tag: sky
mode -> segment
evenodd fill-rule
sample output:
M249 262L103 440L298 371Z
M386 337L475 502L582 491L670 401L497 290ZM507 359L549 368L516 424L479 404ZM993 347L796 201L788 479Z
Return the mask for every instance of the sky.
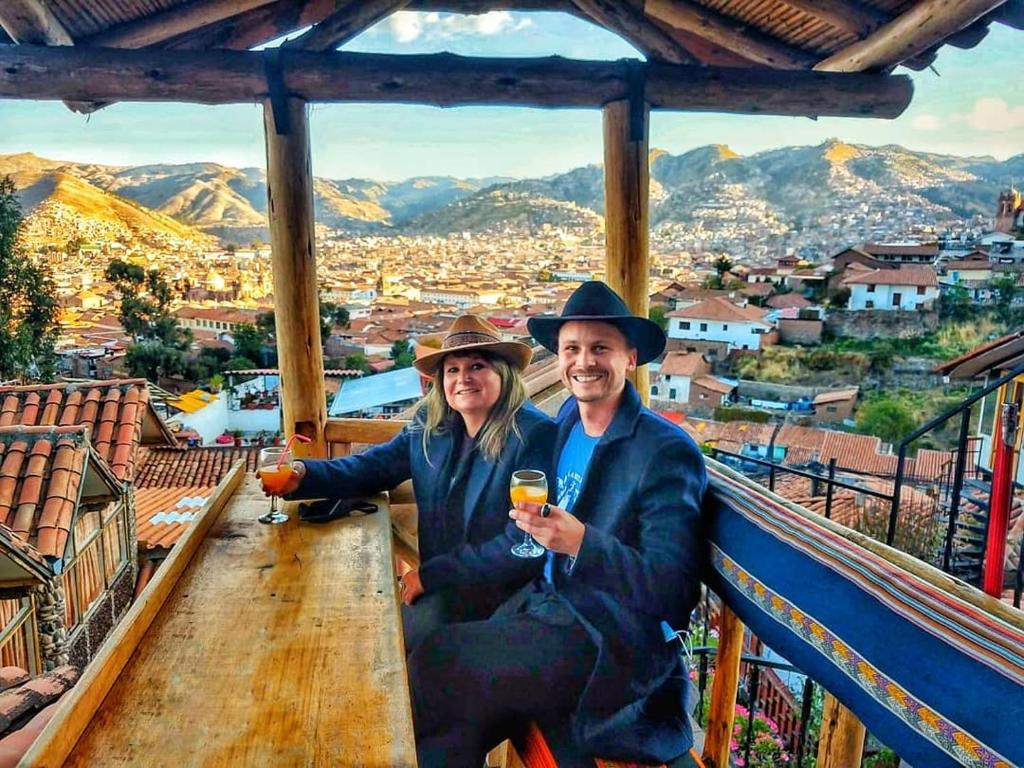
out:
M912 72L916 97L907 111L896 120L747 116L705 113L653 112L649 145L676 154L710 143L721 143L744 155L785 146L818 144L830 138L867 145L899 144L914 150L963 155L992 155L1000 159L1024 153L1024 80L1018 73L1024 33L995 23L979 47L966 51L947 46L941 50L932 71ZM599 110L546 110L519 108L466 107L453 109L379 104L313 105L310 120L314 174L325 177L397 180L424 175L537 177L601 161L601 115ZM51 159L119 165L205 161L240 167L265 166L261 107L254 105L203 106L176 104L115 104L88 116L74 114L58 102L0 100L0 154L31 152ZM564 14L492 12L478 16L400 11L350 42L341 50L392 53L429 53L447 51L466 55L525 56L557 55L585 59L641 57L627 42L603 29Z

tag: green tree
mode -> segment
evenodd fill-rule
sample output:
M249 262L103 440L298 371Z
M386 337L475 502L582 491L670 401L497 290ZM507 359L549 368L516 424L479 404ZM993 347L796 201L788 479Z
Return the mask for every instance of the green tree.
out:
M843 286L832 293L829 297L829 305L834 308L840 308L845 309L848 305L851 296L851 292L850 288Z
M265 337L263 331L253 324L239 324L233 332L235 355L253 360L261 360L261 350Z
M1019 290L1017 286L1015 276L1009 275L990 280L990 287L994 295L994 308L996 316L1001 322L1009 322L1013 315L1013 305Z
M264 337L273 336L276 332L276 322L274 312L259 313L256 317L256 326L263 332Z
M358 370L369 374L372 370L369 365L368 360L364 354L360 352L356 352L346 356L345 361L345 369Z
M330 336L333 326L339 326L345 328L349 327L350 319L349 312L345 307L332 302L320 301L319 309L321 328L321 337L324 342Z
M976 308L967 289L959 285L953 285L941 293L938 303L938 310L940 318L954 322L962 322L973 318L976 314Z
M148 270L116 258L108 264L105 274L106 278L115 284L121 296L119 318L126 332L138 342L154 340L179 350L187 349L193 335L180 327L170 308L173 295L171 288L157 269Z
M412 366L415 357L411 342L407 339L401 339L393 343L391 350L391 358L393 359L395 368L407 368Z
M229 359L224 365L224 370L248 370L257 368L256 364L249 358L238 356L236 356Z
M656 323L660 327L662 331L668 331L668 323L667 310L664 306L658 305L652 305L649 310L649 319Z
M183 353L178 349L165 345L160 340L150 339L130 346L126 354L126 365L131 375L135 377L141 377L155 382L165 376L186 373L186 364Z
M54 349L59 331L59 308L52 279L45 267L32 263L22 249L19 238L23 217L20 205L15 195L15 184L8 175L0 179L0 380L12 378L45 380L52 377L55 369Z
M913 411L901 401L882 396L866 401L858 411L856 417L856 426L857 432L876 436L887 442L897 442L914 430L917 425Z

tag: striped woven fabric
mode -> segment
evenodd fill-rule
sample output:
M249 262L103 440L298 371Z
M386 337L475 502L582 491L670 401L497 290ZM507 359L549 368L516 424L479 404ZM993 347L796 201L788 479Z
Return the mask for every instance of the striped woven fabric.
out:
M520 758L525 768L558 768L558 763L540 728L535 723L531 723L524 735L515 745ZM594 760L596 768L667 768L663 765L653 766L632 762L608 760L598 758ZM684 759L672 761L674 768L705 768L699 756L692 748L688 756L689 762Z
M1019 739L1019 724L1024 721L1024 617L978 593L974 600L959 597L969 589L947 590L938 585L955 583L936 571L929 577L910 572L878 553L887 551L879 546L869 549L857 543L857 535L799 509L728 469L711 472L714 489L710 518L711 564L709 581L749 628L773 649L814 678L854 712L872 733L912 765L933 768L960 766L1007 768L1024 765L1024 740Z

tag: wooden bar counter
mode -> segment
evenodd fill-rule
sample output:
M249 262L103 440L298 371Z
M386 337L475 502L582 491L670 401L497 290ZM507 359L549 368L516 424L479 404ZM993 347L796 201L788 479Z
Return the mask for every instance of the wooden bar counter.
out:
M318 525L298 522L294 504L286 505L292 519L278 526L261 525L256 519L269 505L256 480L237 469L225 482L223 511L212 503L164 564L21 764L37 766L335 766L415 767L415 749L394 572L388 507L381 497L378 513Z

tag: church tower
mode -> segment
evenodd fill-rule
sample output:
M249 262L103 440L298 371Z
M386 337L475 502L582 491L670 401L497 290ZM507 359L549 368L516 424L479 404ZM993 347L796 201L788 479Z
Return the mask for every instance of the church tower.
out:
M1024 213L1024 195L1015 188L1011 187L999 195L997 210L994 225L996 231L1007 233L1012 233L1021 227L1019 222Z

